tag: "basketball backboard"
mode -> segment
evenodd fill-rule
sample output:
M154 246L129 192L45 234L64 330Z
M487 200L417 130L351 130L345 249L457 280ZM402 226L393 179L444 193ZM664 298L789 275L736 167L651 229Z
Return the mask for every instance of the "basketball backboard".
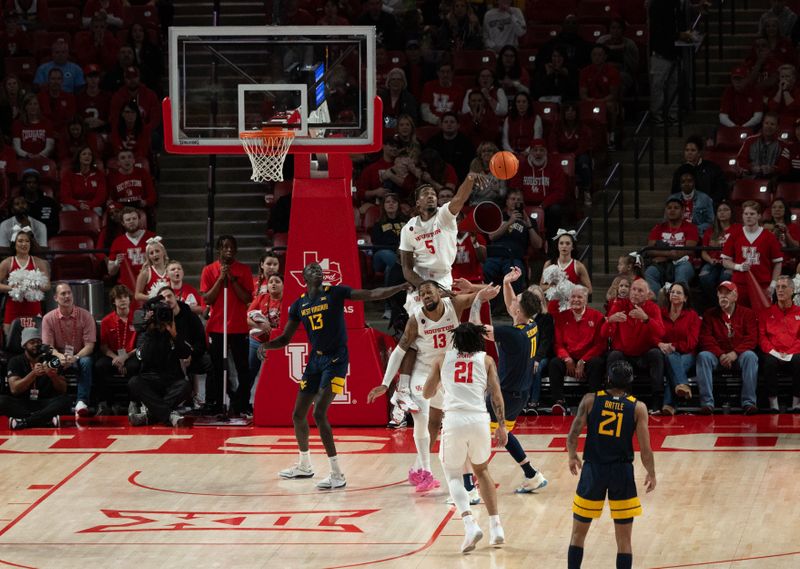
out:
M274 27L171 27L169 31L169 58L170 96L164 103L165 144L169 152L199 154L243 154L239 136L241 131L278 126L295 130L292 152L301 153L334 151L361 152L381 147L375 133L380 131L381 109L375 90L375 30L371 27L346 26Z

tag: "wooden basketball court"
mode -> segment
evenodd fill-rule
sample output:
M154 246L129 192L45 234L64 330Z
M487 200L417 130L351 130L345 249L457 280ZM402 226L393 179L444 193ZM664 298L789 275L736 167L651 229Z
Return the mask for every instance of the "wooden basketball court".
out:
M45 568L113 567L121 569L234 567L241 568L343 568L347 567L416 568L464 567L471 568L564 567L572 519L570 509L577 479L568 472L565 442L571 418L527 418L517 430L524 447L549 480L547 488L535 495L514 495L522 473L505 451L497 451L492 460L507 543L501 550L487 547L485 539L471 555L459 554L463 524L447 504L445 488L418 496L404 479L413 458L412 430L337 429L337 442L348 485L343 491L319 492L314 482L327 474L327 463L317 439L312 460L318 476L310 480L282 481L275 474L296 459L294 441L290 429L228 428L129 428L121 417L101 420L87 427L0 433L0 567ZM642 497L644 513L634 524L634 566L652 568L702 567L787 569L800 567L800 415L738 416L653 418L651 424L658 479L657 491ZM612 523L607 511L590 531L583 567L613 568L615 551ZM474 508L484 530L489 522L482 506ZM637 461L637 479L641 485L645 473Z

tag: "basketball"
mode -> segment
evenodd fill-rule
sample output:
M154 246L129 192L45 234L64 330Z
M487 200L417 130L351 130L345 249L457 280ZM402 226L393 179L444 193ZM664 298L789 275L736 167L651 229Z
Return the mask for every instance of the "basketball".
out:
M499 151L493 155L490 161L490 171L495 177L501 180L507 180L513 177L517 173L519 162L516 156L511 151Z

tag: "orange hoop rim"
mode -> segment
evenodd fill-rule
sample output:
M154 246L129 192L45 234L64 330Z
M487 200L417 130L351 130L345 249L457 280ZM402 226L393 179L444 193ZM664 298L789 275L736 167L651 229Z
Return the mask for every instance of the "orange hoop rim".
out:
M242 131L238 134L240 139L250 139L271 137L286 138L294 138L296 134L292 130L276 127L270 127L266 128L263 128L259 130L247 131Z

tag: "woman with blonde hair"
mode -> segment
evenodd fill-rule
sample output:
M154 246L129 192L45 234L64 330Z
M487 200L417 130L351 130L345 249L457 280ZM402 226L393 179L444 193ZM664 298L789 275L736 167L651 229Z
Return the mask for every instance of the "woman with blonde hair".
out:
M143 302L155 296L160 288L164 286L170 286L170 280L167 271L167 267L169 263L169 258L165 247L160 236L156 236L147 240L145 251L145 261L139 274L136 281L135 300L139 302Z
M379 95L383 101L383 110L384 126L388 128L396 128L398 119L402 115L408 115L415 119L418 115L419 104L407 88L408 85L405 73L400 67L394 67L387 73L386 78L385 88L379 90Z

